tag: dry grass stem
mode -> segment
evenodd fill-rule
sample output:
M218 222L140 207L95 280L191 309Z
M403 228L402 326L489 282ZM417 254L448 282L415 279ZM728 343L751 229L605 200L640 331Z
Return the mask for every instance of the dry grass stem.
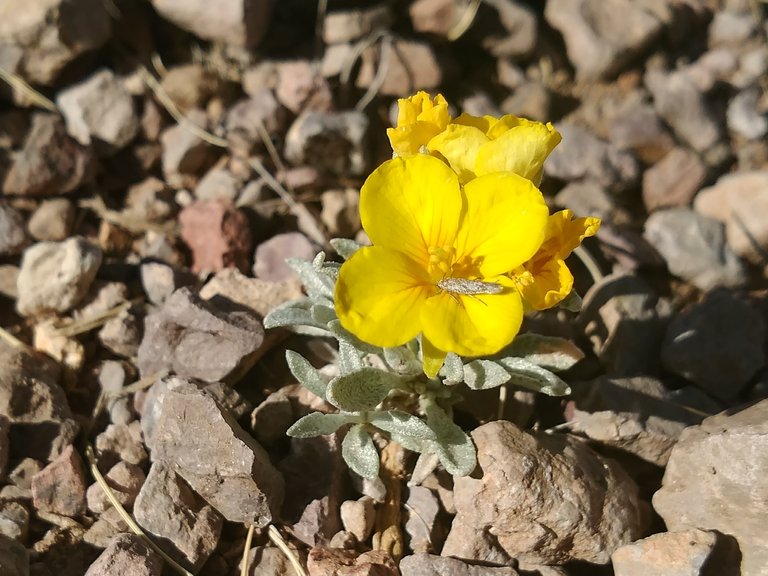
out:
M248 554L251 548L254 532L254 525L250 524L248 528L242 558L240 570L240 576L247 576L248 570Z
M278 530L271 524L268 529L268 534L270 539L280 550L286 557L294 569L298 576L307 576L307 574L293 550L289 547Z
M470 4L467 7L454 27L448 32L447 37L448 41L455 41L465 34L474 21L481 2L481 0L471 0Z
M58 112L56 105L49 99L33 88L25 81L21 77L14 73L6 70L0 66L0 78L4 81L14 90L19 94L23 95L32 104L52 112Z

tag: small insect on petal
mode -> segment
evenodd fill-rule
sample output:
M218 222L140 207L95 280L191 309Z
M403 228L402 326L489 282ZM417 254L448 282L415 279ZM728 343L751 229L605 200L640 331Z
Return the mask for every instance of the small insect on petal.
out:
M486 282L478 280L473 280L458 278L446 277L437 282L438 288L450 293L466 295L498 294L502 292L503 288L500 284L493 282Z

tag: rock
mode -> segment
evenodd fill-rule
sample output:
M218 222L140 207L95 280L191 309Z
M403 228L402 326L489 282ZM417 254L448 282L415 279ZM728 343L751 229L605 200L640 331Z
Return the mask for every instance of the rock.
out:
M393 19L389 5L383 3L381 4L348 10L337 10L328 12L325 16L323 24L323 39L326 44L338 44L357 40L366 36L375 30L387 28L391 24Z
M261 150L264 146L262 133L265 131L270 137L283 136L287 119L286 111L278 102L272 90L265 88L260 88L251 94L250 98L238 102L231 107L227 113L226 120L227 139L234 154L247 158L253 150Z
M193 260L192 270L196 273L206 272L216 272L226 267L234 266L244 272L248 270L252 246L250 226L246 215L229 201L197 201L182 210L179 217L182 229L181 236L192 252Z
M291 525L294 536L309 546L314 546L330 540L333 535L341 529L339 510L342 499L343 480L346 475L346 467L342 462L340 446L341 442L337 434L309 438L291 438L291 453L277 466L285 477L286 487L285 500L281 515L285 522ZM313 470L313 474L307 475L306 470Z
M689 206L706 179L707 175L707 168L696 153L683 148L675 148L666 155L660 161L644 172L642 184L643 201L647 210L651 212L660 208Z
M152 0L152 4L159 14L176 25L206 40L227 44L241 48L252 49L261 41L270 23L272 4L266 0L249 1L245 0L227 0L213 4L203 1L175 0Z
M273 282L287 281L296 278L296 274L285 260L289 258L296 258L310 260L314 258L316 251L311 242L302 234L298 232L289 232L276 235L258 245L255 251L253 273L260 279Z
M764 137L768 132L768 118L765 114L758 111L759 102L762 94L758 86L754 85L738 93L730 102L727 109L727 124L729 129L749 140L756 140Z
M654 106L659 115L672 127L678 137L685 141L696 151L703 152L714 145L722 136L721 124L706 97L692 76L690 70L684 69L668 73L657 70L650 70L646 73L645 82L654 99Z
M692 529L684 532L666 532L650 536L619 548L611 555L615 576L643 576L649 574L663 574L667 576L703 576L709 573L740 575L738 559L726 566L718 562L716 551L718 540L722 540L723 536L713 532Z
M163 131L160 137L162 148L162 169L166 178L179 174L200 174L212 164L215 158L215 153L209 144L183 126L176 124ZM202 110L192 110L186 115L189 121L201 127L205 128L207 124L207 117Z
M264 330L255 315L245 309L223 308L201 299L188 288L182 288L174 293L159 310L146 316L145 333L138 354L138 366L143 377L170 370L183 377L197 378L209 382L229 379L234 381L249 368L264 339Z
M618 205L615 197L607 192L604 187L589 180L572 182L563 187L555 197L556 206L570 208L577 217L597 216L605 222L625 222L629 220L629 216L625 210Z
M208 201L214 201L221 200L225 202L234 202L237 198L239 191L239 183L229 170L218 168L214 168L207 173L199 182L194 192L195 197L199 200Z
M357 542L367 542L371 535L373 529L376 516L374 502L370 497L364 496L357 500L348 500L341 503L340 510L340 519L345 530L353 535Z
M394 561L386 552L378 550L371 551L360 554L356 551L324 548L317 547L310 550L307 562L308 576L397 576L398 572Z
M195 494L179 475L174 472L169 465L162 461L155 461L152 466L134 506L134 514L139 525L152 535L166 553L196 574L215 549L219 541L223 520L219 513Z
M543 14L549 24L563 35L569 60L574 64L578 77L582 80L593 80L615 76L628 64L642 54L655 42L663 28L662 22L642 5L628 0L612 0L606 3L595 0L581 0L574 2L567 0L549 0Z
M672 274L692 283L701 290L709 290L717 286L735 287L744 283L746 279L745 269L741 261L726 244L724 226L720 222L700 215L687 208L672 208L655 212L648 217L645 224L644 238L663 256L669 270Z
M506 57L518 59L525 59L534 49L537 42L537 32L539 25L536 14L532 9L522 2L515 0L488 0L478 11L475 24L466 32L469 38L480 36L479 44L487 51L497 57ZM459 4L461 11L466 9L464 5Z
M29 576L30 572L30 562L29 553L24 545L0 533L0 570L4 576Z
M661 489L653 495L653 505L671 531L682 531L697 528L701 530L714 530L736 538L741 555L741 574L748 576L763 575L768 564L768 543L764 537L764 505L768 498L766 483L753 481L768 474L768 460L765 449L768 432L768 400L764 400L739 412L724 413L705 419L701 425L686 429L672 452L665 472Z
M33 345L36 350L43 353L59 362L63 370L63 384L65 388L77 380L85 362L85 348L77 339L61 335L57 331L53 320L48 319L35 325L33 331Z
M138 465L119 462L104 475L106 482L112 490L113 494L123 507L130 509L133 505L146 478L142 469ZM97 483L93 483L86 491L86 498L88 510L97 514L101 514L112 506L102 487Z
M18 48L21 57L16 70L23 78L34 84L52 85L61 70L82 54L99 48L107 42L111 34L111 20L106 8L99 0L85 0L72 4L64 0L57 0L31 4L17 0L3 3L0 9L0 43Z
M361 65L356 84L359 88L367 88L371 86L383 60L388 61L381 82L377 81L378 93L388 96L406 97L420 90L433 90L438 88L443 80L442 69L431 45L427 43L397 38L393 40L382 42L380 50L374 46L368 47L361 55Z
M724 45L731 45L735 47L742 47L757 31L757 22L753 14L749 13L748 11L741 13L726 9L716 11L710 24L708 31L708 43L711 48Z
M39 511L50 512L66 516L75 517L84 514L86 510L86 482L84 465L81 458L71 444L60 455L41 471L33 477L31 485L34 507Z
M26 541L28 536L30 515L26 507L20 503L12 501L0 500L0 535L6 536L22 543Z
M311 110L324 112L333 109L333 98L328 83L316 67L309 61L303 60L281 62L278 66L278 83L275 91L278 101L293 113L298 114L306 110Z
M631 154L612 147L606 142L599 139L588 130L575 124L563 123L556 126L563 138L562 143L553 151L545 165L545 175L566 181L581 180L591 180L609 189L622 190L638 178L639 168L635 159Z
M354 111L327 113L309 111L301 114L290 127L286 136L284 153L287 160L297 165L307 164L315 167L319 170L337 174L363 175L369 165L369 154L367 140L369 122L364 113Z
M248 551L246 573L250 576L283 576L291 573L292 567L285 555L280 549L270 546L256 546ZM238 570L242 565L242 560L238 565Z
M11 156L11 164L4 176L2 189L5 194L31 196L50 196L68 193L74 190L91 179L94 172L93 154L89 148L85 148L68 136L63 122L58 116L40 113L33 115L30 129L22 149Z
M21 212L6 203L0 203L0 257L14 256L20 254L29 242L25 228L25 220Z
M140 345L142 334L143 315L138 306L133 306L121 311L118 315L108 319L98 333L98 338L104 348L118 356L129 358L135 358Z
M189 110L203 108L212 95L217 91L219 82L217 76L198 62L170 67L166 72L161 81L161 85L168 96L181 111L185 112Z
M5 480L8 465L10 449L10 431L11 423L9 418L3 414L0 414L0 481Z
M667 369L676 374L685 377L716 398L727 401L733 401L757 372L765 365L766 359L764 349L766 330L763 318L753 306L735 297L726 290L717 290L706 295L703 301L684 310L671 321L662 345L662 362Z
M197 281L197 277L193 274L186 270L177 268L164 262L154 261L144 261L140 267L140 274L142 286L149 301L156 305L161 305L178 289L187 286L193 286ZM228 267L223 270L233 270Z
M409 6L409 13L414 30L418 32L438 35L445 37L457 25L462 14L462 5L454 0L417 0Z
M109 576L119 574L126 576L161 576L163 569L163 559L155 552L138 536L131 534L117 534L106 549L88 569L84 576Z
M3 342L0 346L0 412L11 421L10 438L11 459L29 457L47 461L55 459L74 441L78 426L71 413L64 391L58 384L60 369L54 361L42 354L36 354Z
M320 64L320 71L325 78L329 78L339 76L345 68L349 60L354 57L354 46L351 44L344 43L338 44L327 45L324 51L322 60Z
M496 567L468 564L460 559L443 557L424 553L418 553L413 555L404 557L400 562L399 567L402 576L518 576L518 572L510 567Z
M16 307L21 315L30 316L49 311L64 312L76 305L85 297L95 277L102 260L102 254L98 248L81 237L73 237L61 242L39 242L25 251L22 259L20 272L17 283L19 295Z
M58 576L79 576L85 574L89 565L96 559L97 552L83 542L83 538L85 531L81 526L71 523L66 526L55 526L45 532L42 538L33 544L31 551L34 562L31 567L33 575L41 572L47 576L52 573Z
M674 141L668 130L662 123L658 115L651 105L639 104L626 107L612 119L610 130L610 142L621 150L632 149L645 164L654 164L667 154L674 146Z
M122 362L111 360L107 360L102 363L99 370L98 378L101 391L105 396L106 400L106 408L109 413L111 422L118 425L126 425L135 419L131 407L129 395L123 393L123 387L127 385L129 376Z
M557 564L576 559L594 563L607 563L611 553L618 547L634 540L644 531L636 486L617 464L596 454L582 443L565 436L545 435L535 437L525 433L509 422L495 421L476 428L472 433L482 474L482 478L462 477L455 479L454 494L457 513L441 555L507 565L513 558L523 562L542 564Z
M289 280L276 282L248 277L233 268L227 268L220 271L201 288L199 296L207 301L222 298L248 308L257 314L262 319L276 307L285 302L303 297L298 281Z
M104 549L108 547L112 539L118 534L129 532L130 529L115 508L108 508L104 513L100 514L98 518L83 536L84 542L96 548Z
M226 519L233 522L252 523L257 527L264 527L276 517L284 496L284 486L281 474L271 465L267 452L247 434L227 412L223 411L211 396L191 385L183 385L167 392L163 400L161 415L155 431L153 458L167 462L188 484Z
M173 193L163 181L155 177L150 177L128 188L123 214L132 219L153 223L162 223L174 215L178 209L173 198ZM134 230L134 232L144 232L145 225L141 230Z
M289 397L284 391L286 387L283 387L271 394L254 409L251 415L251 429L255 438L269 450L285 439L287 431L297 419Z
M41 462L32 458L22 458L10 472L8 476L9 487L17 488L18 499L31 500L32 496L31 489L31 485L32 477L44 469L44 464Z
M445 534L437 534L438 516L441 510L437 496L429 489L423 486L411 486L408 490L408 495L405 505L405 531L408 536L408 547L415 553L421 553L434 552L440 549L440 541Z
M359 205L359 193L356 189L347 188L342 190L329 190L322 193L321 198L322 209L321 214L321 220L332 237L352 237L360 228Z
M505 99L500 106L500 112L504 114L512 114L517 116L540 121L545 122L551 117L551 98L550 91L544 86L538 82L525 82L516 88L511 96Z
M108 69L101 69L84 81L74 85L59 93L57 103L65 119L68 133L81 144L86 145L93 143L95 151L103 156L112 155L126 146L132 141L139 131L139 119L134 108L133 99L120 80Z
M666 465L671 451L685 427L699 423L702 419L693 412L676 403L672 394L658 380L646 377L618 378L604 376L588 382L577 383L572 386L573 396L566 409L566 419L571 422L573 432L582 433L592 440L629 452L651 463L661 467Z
M55 198L48 200L44 200L32 214L28 223L28 229L31 236L37 240L44 241L60 241L65 239L71 234L75 218L75 208L69 200L62 198Z
M128 424L111 424L96 437L95 444L96 452L102 465L113 466L120 461L139 466L146 463L148 456L142 440L142 430L141 425L137 420Z

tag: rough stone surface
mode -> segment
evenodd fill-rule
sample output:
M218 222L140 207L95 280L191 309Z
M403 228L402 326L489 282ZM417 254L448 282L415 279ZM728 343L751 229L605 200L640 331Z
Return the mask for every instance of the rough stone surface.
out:
M379 90L382 95L406 97L420 90L434 90L441 84L443 77L441 66L430 44L424 42L401 39L396 39L382 45L381 52L375 47L370 47L364 51L361 57L362 61L356 84L361 88L368 88L374 81L381 59L386 58L388 62Z
M333 98L328 83L312 63L307 60L297 60L279 63L278 68L278 82L275 93L279 102L296 115L306 110L327 111L333 108Z
M140 422L135 421L128 424L111 424L101 433L96 437L95 444L96 451L101 463L111 466L120 461L135 465L144 465L148 457L142 439L142 431Z
M109 576L119 574L123 576L161 576L163 569L163 561L161 557L144 543L140 537L132 534L117 534L106 549L88 569L84 576Z
M277 100L272 90L260 86L259 89L253 92L250 98L239 101L232 106L227 113L226 122L227 138L234 153L240 156L248 156L254 149L262 150L264 146L262 139L262 128L271 138L282 134L285 128L287 113Z
M494 567L478 565L472 565L458 559L439 556L423 553L419 553L404 557L399 564L401 576L518 576L518 572L510 567Z
M169 297L162 308L146 317L145 334L138 352L138 365L143 376L169 370L179 375L212 382L236 377L249 366L264 337L264 331L254 314L243 308L223 309L211 302L202 300L188 288L182 288Z
M707 295L703 301L684 310L671 321L662 345L662 361L665 367L672 372L688 379L713 396L723 400L734 400L744 387L765 364L766 360L764 347L766 328L762 317L754 307L724 290L717 290Z
M472 432L482 473L482 478L461 477L455 479L454 494L457 513L441 554L470 560L508 564L512 559L539 564L555 564L577 559L595 563L607 563L612 552L618 547L634 540L642 533L643 524L636 486L617 464L596 454L582 443L569 438L550 435L535 437L523 432L510 422L497 421L480 426Z
M237 198L239 191L239 182L231 172L225 169L219 168L213 168L199 181L195 189L194 194L198 200L209 201L215 201L220 200L226 202L234 202Z
M22 252L29 242L25 228L25 221L22 213L11 206L4 203L0 203L0 257L14 256Z
M195 494L179 475L174 472L169 465L162 461L155 461L152 466L134 505L134 514L138 523L151 534L165 552L188 567L193 573L197 573L216 547L218 543L223 523L221 515Z
M354 551L315 547L310 550L307 561L308 576L397 576L398 572L394 561L386 552L378 550L371 551L360 554Z
M765 538L765 508L768 501L768 486L762 480L768 473L768 454L765 449L768 438L768 400L764 400L739 412L729 414L724 413L705 419L701 425L686 429L671 454L661 488L653 497L653 505L671 531L682 531L697 528L701 530L714 530L736 538L741 554L741 575L746 576L762 576L768 563L768 542Z
M3 500L0 500L0 535L6 536L23 543L27 540L29 529L30 514L27 508L19 502Z
M332 237L351 237L360 229L359 210L359 190L348 188L343 190L328 190L322 193L321 198L322 207L321 220Z
M700 215L687 208L673 208L655 212L646 220L644 236L664 258L671 273L690 282L702 290L709 290L718 286L736 287L742 284L746 279L745 269L740 260L726 244L724 225L720 222Z
M761 90L757 85L740 91L731 101L728 106L727 113L727 122L729 129L750 140L758 139L764 137L768 131L768 117L764 114L759 112L759 103L761 96Z
M408 536L409 548L415 553L436 552L439 548L439 543L446 534L437 535L437 519L441 509L438 498L430 489L423 486L410 486L408 492L404 528Z
M630 105L614 118L610 127L610 142L620 149L632 149L642 161L648 164L656 163L674 147L674 140L651 105L645 104Z
M124 462L117 462L104 476L114 495L123 506L130 509L133 505L146 477L142 469L137 465ZM101 514L112 505L99 483L94 483L86 490L86 498L88 510L97 514Z
M270 462L268 455L260 445L242 429L230 415L221 409L212 396L191 385L183 385L167 392L163 401L162 411L155 433L153 459L167 461L185 481L226 519L233 522L252 523L258 527L266 526L276 517L284 496L283 478Z
M30 562L29 553L24 545L3 534L0 534L0 572L5 576L29 576L30 572Z
M688 206L705 181L707 174L706 167L697 154L682 148L675 148L666 155L660 161L644 172L642 186L643 201L648 212L665 207Z
M286 262L286 258L295 258L310 260L314 258L316 251L310 241L302 234L298 232L289 232L276 235L258 245L255 252L253 274L263 280L277 282L296 278L296 274Z
M101 69L81 83L74 85L59 93L57 103L64 116L69 134L83 145L93 144L96 151L102 155L110 155L120 150L133 140L139 130L139 119L135 110L132 98L119 79L108 69Z
M385 3L359 9L330 11L325 15L323 30L323 39L328 44L338 44L359 39L370 33L377 28L385 27L391 23L392 19L391 8Z
M160 141L163 148L162 157L162 165L163 173L168 177L178 174L198 174L205 170L214 161L215 156L209 145L198 136L181 125L176 124L164 130L160 137ZM201 127L207 127L207 117L202 110L192 110L186 115L190 121Z
M641 4L626 0L610 0L606 2L598 0L548 0L544 13L548 23L563 34L568 56L581 79L591 80L613 76L650 46L662 31L662 23Z
M141 264L140 273L142 286L150 302L157 305L161 305L178 289L185 286L191 286L195 284L197 280L195 275L186 270L177 268L164 262L154 261L147 261Z
M81 458L71 444L54 460L40 472L32 477L31 485L34 505L37 510L68 516L75 517L84 513L86 509L86 482L84 465Z
M277 548L272 546L257 546L249 550L247 561L247 570L246 574L250 576L281 576L292 573L293 568L283 552Z
M62 198L44 200L32 214L28 223L29 234L37 240L46 241L60 241L65 239L70 235L75 218L75 210L73 205L69 200Z

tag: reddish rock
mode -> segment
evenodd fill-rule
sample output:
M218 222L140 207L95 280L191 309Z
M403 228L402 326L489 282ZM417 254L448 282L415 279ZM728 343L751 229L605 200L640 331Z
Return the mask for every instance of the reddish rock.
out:
M652 211L658 208L688 206L706 179L707 173L705 165L696 153L684 148L675 148L666 155L643 174L642 194L644 203L648 211Z
M308 239L302 234L298 232L290 232L276 235L259 245L256 250L253 271L254 275L261 279L275 282L287 280L296 276L286 262L286 258L299 258L310 260L315 256L316 251Z
M38 510L73 517L83 514L86 508L86 483L84 466L81 458L71 445L66 448L62 454L32 478L32 491L34 507Z
M332 95L328 83L317 68L310 62L306 60L297 60L289 62L281 63L278 67L278 84L276 90L276 96L280 103L293 112L297 114L305 110L329 111L333 106Z
M228 267L236 267L245 273L248 269L252 246L251 234L247 217L230 202L222 201L197 201L180 212L179 219L182 227L181 236L192 252L193 261L192 270L196 273L207 271L216 272Z

